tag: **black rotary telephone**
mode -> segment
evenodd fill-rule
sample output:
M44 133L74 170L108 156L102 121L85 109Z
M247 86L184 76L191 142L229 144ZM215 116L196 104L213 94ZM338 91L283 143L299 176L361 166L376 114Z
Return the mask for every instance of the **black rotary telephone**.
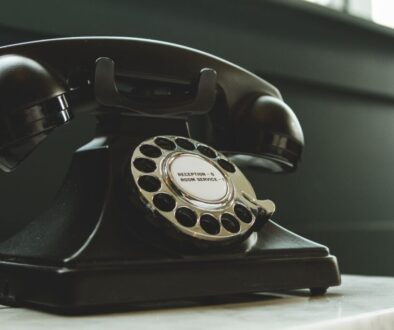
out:
M250 166L273 172L294 171L299 161L304 143L302 129L294 113L283 101L277 89L262 79L239 67L214 56L178 45L148 40L127 38L67 38L19 44L0 48L0 166L3 171L12 171L56 128L65 124L83 112L91 112L97 119L96 133L92 141L76 150L66 178L51 206L17 233L0 242L0 303L24 305L61 311L88 310L111 306L122 306L159 301L265 291L310 288L313 294L324 293L329 286L338 285L340 280L336 259L330 255L327 248L296 235L271 221L276 206L271 200L260 200L239 167Z

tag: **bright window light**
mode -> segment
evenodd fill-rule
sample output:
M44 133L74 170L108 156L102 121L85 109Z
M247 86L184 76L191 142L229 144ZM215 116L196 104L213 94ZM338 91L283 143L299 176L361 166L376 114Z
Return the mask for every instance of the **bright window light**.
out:
M328 7L346 12L353 15L362 17L373 21L378 24L383 25L394 28L394 0L305 0L305 1Z
M385 25L394 28L394 1L392 0L372 0L371 2L372 18L373 21L379 24Z
M336 9L342 10L344 5L344 0L307 0L305 1L310 2L324 6L331 7L331 8Z

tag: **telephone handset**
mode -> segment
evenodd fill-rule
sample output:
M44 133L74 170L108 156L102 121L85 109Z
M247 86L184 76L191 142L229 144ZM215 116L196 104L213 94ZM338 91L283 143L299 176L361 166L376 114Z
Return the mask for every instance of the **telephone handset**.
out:
M252 73L214 56L181 46L149 40L126 38L66 38L20 44L0 48L0 169L11 172L55 129L67 123L83 112L90 112L98 120L95 138L75 152L68 174L51 207L21 230L0 243L0 302L7 304L23 304L60 311L88 310L111 305L126 305L153 301L283 289L311 288L312 293L322 293L330 286L339 284L339 272L336 260L325 247L293 234L270 220L275 210L275 202L259 199L240 167L251 166L273 172L294 171L299 163L304 143L303 133L296 115L283 101L277 89Z

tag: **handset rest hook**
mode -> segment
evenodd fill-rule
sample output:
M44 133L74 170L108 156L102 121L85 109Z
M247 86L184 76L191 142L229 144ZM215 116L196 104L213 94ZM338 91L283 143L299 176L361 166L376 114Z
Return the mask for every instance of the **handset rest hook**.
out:
M210 68L203 68L200 72L196 95L192 102L183 105L172 107L142 107L136 104L119 93L115 80L115 64L112 59L105 57L100 57L96 61L94 84L94 91L95 97L98 103L103 106L124 109L134 113L153 116L162 116L188 114L203 114L208 112L213 108L216 98L216 91L217 75L216 71Z

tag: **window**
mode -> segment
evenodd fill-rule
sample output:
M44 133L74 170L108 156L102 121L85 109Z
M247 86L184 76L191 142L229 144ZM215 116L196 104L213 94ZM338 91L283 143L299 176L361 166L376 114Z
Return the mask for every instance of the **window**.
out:
M350 14L374 21L375 23L383 25L394 28L394 1L390 0L304 0L306 1L329 7L338 10L346 12Z

